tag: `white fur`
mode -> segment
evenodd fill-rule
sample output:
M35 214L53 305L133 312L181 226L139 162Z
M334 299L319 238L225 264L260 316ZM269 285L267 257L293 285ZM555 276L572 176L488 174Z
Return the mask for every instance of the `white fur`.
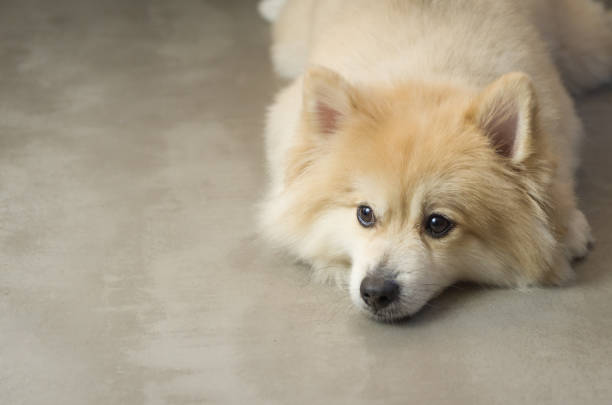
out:
M261 0L258 6L258 9L262 17L271 22L275 21L279 14L283 6L286 2L286 0Z
M588 251L589 245L593 243L594 241L592 236L590 227L586 218L582 212L578 210L574 210L569 219L569 228L568 235L566 239L566 254L569 260L585 257Z

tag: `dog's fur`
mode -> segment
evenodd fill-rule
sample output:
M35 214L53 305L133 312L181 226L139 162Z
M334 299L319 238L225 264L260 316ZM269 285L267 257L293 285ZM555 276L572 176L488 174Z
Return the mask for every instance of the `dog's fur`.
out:
M592 0L291 0L268 15L275 20L272 56L278 73L295 81L279 93L268 114L266 144L271 183L263 208L262 224L267 236L322 272L350 268L349 288L354 304L378 319L396 319L416 313L428 300L455 281L466 280L502 286L560 284L572 278L571 260L585 255L591 238L588 223L575 204L574 176L582 127L566 88L576 93L599 85L610 78L612 71L612 15ZM401 287L400 299L382 311L371 310L360 297L361 279L373 273L394 279ZM436 240L424 231L424 218L433 213L442 214L457 224L447 236ZM356 218L356 208L366 203L373 208L377 221L373 228L362 228Z

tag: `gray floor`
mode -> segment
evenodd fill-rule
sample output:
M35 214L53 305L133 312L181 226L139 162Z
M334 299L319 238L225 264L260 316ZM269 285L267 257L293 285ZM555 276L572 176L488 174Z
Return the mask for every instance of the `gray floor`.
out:
M265 108L280 83L272 74L267 54L268 28L256 15L254 1L13 1L0 2L0 404L67 404L320 403L577 404L609 404L612 399L612 158L612 91L604 89L577 102L588 130L580 179L582 202L598 241L593 254L579 266L579 281L569 288L516 291L457 286L446 293L410 322L393 326L374 323L353 310L345 293L331 286L312 284L309 274L258 241L254 227L255 207L264 183L261 130Z

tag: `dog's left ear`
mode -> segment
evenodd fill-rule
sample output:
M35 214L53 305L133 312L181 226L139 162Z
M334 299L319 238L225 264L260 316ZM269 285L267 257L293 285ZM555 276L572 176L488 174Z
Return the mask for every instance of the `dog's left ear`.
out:
M319 66L310 68L304 76L303 89L303 107L306 118L315 131L320 134L327 135L335 133L343 124L354 109L354 98L355 91L351 85L337 73L329 69Z
M514 164L521 164L536 151L539 141L537 137L537 104L536 95L530 79L525 73L510 73L501 77L486 88L476 99L469 112L468 116L488 137L492 145L499 154L509 159Z

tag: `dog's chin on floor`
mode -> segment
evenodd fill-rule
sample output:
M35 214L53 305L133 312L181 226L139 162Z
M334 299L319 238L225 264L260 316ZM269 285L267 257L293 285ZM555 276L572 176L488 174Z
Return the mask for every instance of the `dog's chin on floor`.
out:
M405 313L400 310L396 310L392 308L386 309L380 311L376 311L365 308L360 308L361 313L370 319L374 321L383 323L388 324L399 324L410 321L418 312L413 314L409 313Z
M365 318L371 321L389 325L404 326L415 325L428 322L441 317L445 317L482 293L494 287L481 286L473 283L465 282L458 282L450 286L426 302L417 309L409 310L391 306L380 311L373 310L365 305L353 305L359 317Z
M356 292L351 289L350 264L342 261L322 267L313 266L312 264L298 260L295 264L298 269L308 275L311 282L315 284L338 289L343 293L333 305L345 309L350 308L349 312L354 313L360 317L377 322L396 325L408 322L420 322L437 315L450 305L457 306L465 295L476 293L480 289L478 285L464 282L455 283L439 291L422 303L408 307L404 305L408 300L409 292L405 291L405 299L392 303L386 307L378 310L369 306L361 295L360 287Z

